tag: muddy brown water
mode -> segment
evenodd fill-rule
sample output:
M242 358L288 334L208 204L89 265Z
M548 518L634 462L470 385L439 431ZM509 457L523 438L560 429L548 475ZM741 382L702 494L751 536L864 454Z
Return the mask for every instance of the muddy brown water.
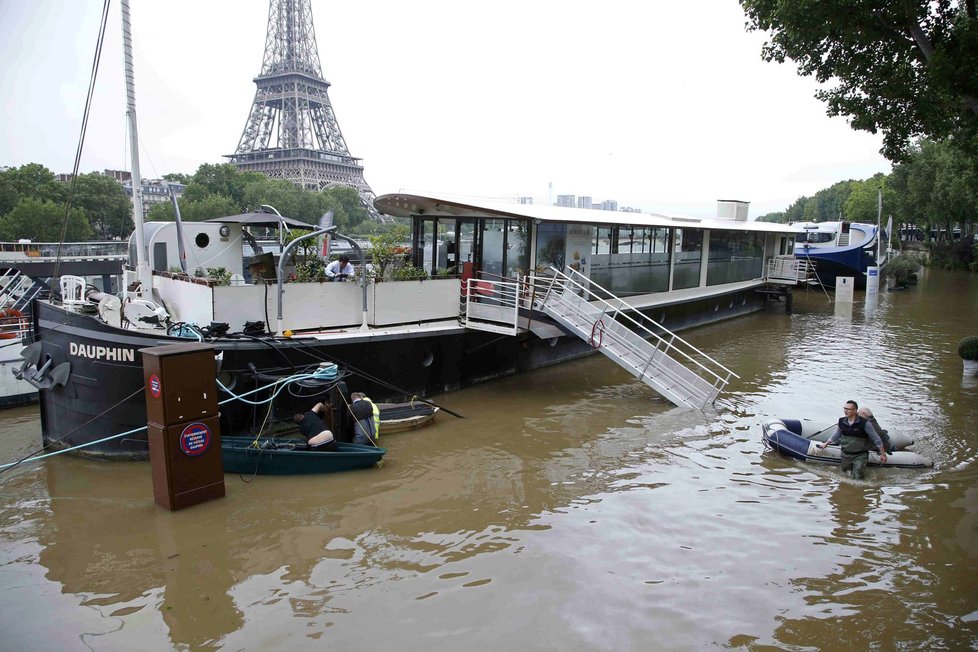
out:
M466 419L443 414L428 428L383 438L389 452L381 468L328 476L279 478L226 475L227 497L173 514L154 505L149 463L107 463L60 456L0 474L0 650L413 649L438 650L555 649L563 650L920 648L962 649L978 647L978 380L964 377L955 346L964 335L978 334L978 277L927 270L916 288L838 307L819 292L797 292L793 316L777 309L686 333L687 338L741 375L706 413L676 410L600 355L435 398ZM850 397L872 407L885 428L913 433L918 451L935 459L934 470L870 470L865 481L845 479L836 468L801 464L764 450L759 425L767 416L805 417L830 424ZM40 445L36 407L0 413L0 463Z

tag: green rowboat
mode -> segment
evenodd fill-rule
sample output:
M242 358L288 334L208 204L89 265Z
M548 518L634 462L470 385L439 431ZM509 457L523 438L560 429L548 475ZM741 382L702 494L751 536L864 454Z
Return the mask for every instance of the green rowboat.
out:
M347 443L338 443L338 450L325 452L305 450L296 450L296 440L265 438L261 439L256 443L252 437L225 437L220 441L224 471L230 473L273 475L295 475L328 473L367 468L375 465L381 460L386 452L385 448Z

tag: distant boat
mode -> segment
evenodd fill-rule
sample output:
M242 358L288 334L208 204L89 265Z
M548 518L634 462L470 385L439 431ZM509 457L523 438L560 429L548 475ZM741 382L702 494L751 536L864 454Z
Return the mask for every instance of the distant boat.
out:
M252 437L224 437L221 441L221 449L224 472L232 473L270 475L297 475L331 473L372 467L380 461L386 452L385 448L347 443L338 443L337 451L324 451L296 450L296 440L265 438L257 441Z
M413 401L404 403L379 403L378 407L380 411L380 435L385 435L420 428L432 422L440 408L427 403Z
M834 430L832 426L816 432L814 427L797 420L787 419L772 419L762 425L762 438L766 446L782 454L801 461L834 464L841 464L841 448L836 444L820 450L818 445L827 439ZM890 434L890 441L895 450L887 456L885 464L876 452L870 452L868 466L904 468L925 468L933 466L933 461L919 454L905 449L913 444L913 440L904 436Z
M797 222L790 224L803 230L795 237L794 256L814 263L817 279L823 286L834 288L838 276L854 276L855 287L865 288L867 269L872 266L881 266L886 260L877 260L877 242L880 230L877 225L871 224L841 221L834 222Z
M14 374L25 364L23 358L25 346L29 342L30 330L30 316L15 308L7 307L12 303L4 302L0 314L0 408L20 406L38 402L37 388Z

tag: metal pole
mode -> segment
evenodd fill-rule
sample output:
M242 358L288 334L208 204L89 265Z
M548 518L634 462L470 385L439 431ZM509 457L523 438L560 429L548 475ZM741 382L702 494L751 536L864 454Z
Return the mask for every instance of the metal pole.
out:
M140 296L152 297L152 275L148 261L143 224L143 209L141 191L141 177L139 165L139 149L135 101L134 78L130 13L129 0L122 0L122 16L124 65L127 100L127 116L129 124L129 132L131 155L131 181L133 196L136 249L136 276L140 284Z

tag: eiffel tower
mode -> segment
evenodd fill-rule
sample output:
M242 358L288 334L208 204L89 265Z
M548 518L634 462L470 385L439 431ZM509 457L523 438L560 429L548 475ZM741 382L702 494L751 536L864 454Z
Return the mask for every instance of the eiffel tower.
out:
M266 43L261 73L254 80L257 88L250 114L235 153L226 157L240 170L260 172L273 179L284 179L306 189L318 191L332 185L342 184L355 187L372 218L382 221L382 217L373 206L375 195L364 178L361 159L351 156L341 132L327 93L330 83L323 79L314 29L310 0L270 0Z

